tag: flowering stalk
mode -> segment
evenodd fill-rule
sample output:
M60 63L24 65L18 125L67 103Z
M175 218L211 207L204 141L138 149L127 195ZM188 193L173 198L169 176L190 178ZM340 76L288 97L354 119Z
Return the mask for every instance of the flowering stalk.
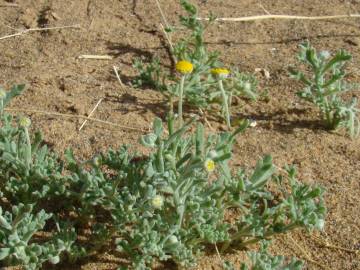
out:
M182 112L183 102L184 91L184 87L186 76L186 75L191 73L193 70L193 65L191 62L184 60L182 60L176 63L176 69L179 73L183 74L182 75L179 88L179 96L178 111L178 115L180 124L180 128L183 124L183 116Z
M228 104L227 96L224 89L222 79L219 79L218 84L219 82L219 87L221 91L223 99L223 105L225 110L225 114L226 122L228 127L231 128L230 117L229 111Z
M6 92L2 89L0 89L0 114L2 114L4 109L4 100L6 97Z
M29 128L31 124L31 120L29 118L25 117L21 117L19 120L19 126L23 129L25 137L26 142L25 153L25 157L24 155L25 160L25 164L28 171L32 162L32 160L31 153L32 155L31 143L29 134L28 129Z
M211 71L212 75L214 75L218 80L219 88L221 92L223 100L223 104L225 111L225 116L227 124L228 127L231 128L230 117L229 109L228 104L229 104L229 100L224 89L223 83L222 80L227 78L228 77L230 72L228 69L224 68L213 68Z
M2 116L4 109L4 104L3 99L0 99L0 113Z
M180 82L180 86L179 99L178 108L178 112L180 127L183 125L183 118L182 113L183 101L184 87L185 79L186 75L183 75Z

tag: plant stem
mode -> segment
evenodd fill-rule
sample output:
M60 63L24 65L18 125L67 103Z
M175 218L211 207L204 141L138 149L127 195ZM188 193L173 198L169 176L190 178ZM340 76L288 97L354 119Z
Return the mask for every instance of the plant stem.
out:
M0 102L0 113L2 116L4 109L4 101L1 97Z
M26 126L24 129L25 138L26 142L25 155L25 159L26 167L28 171L30 170L30 166L32 162L32 156L31 158L32 153L30 137L29 134L28 129Z
M229 111L228 104L227 96L224 89L223 84L221 79L219 79L219 87L221 91L223 99L223 104L225 111L225 117L228 128L231 128L230 117Z
M183 75L180 82L180 90L179 97L180 95L178 106L178 114L180 126L181 128L183 125L183 117L182 113L183 101L184 88L185 78L187 76Z
M169 98L169 113L170 117L173 117L173 98L171 95Z

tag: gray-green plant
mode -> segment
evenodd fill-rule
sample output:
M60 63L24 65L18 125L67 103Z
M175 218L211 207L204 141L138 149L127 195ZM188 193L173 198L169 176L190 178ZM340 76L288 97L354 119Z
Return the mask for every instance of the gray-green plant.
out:
M21 204L12 206L11 212L7 211L3 212L0 206L0 261L4 261L8 265L21 265L30 270L39 268L46 262L56 264L60 262L60 256L63 252L70 251L72 245L76 239L76 235L72 230L58 232L53 234L49 240L45 238L41 241L35 241L36 234L43 232L46 224L52 215L46 213L43 209L35 214L33 212L33 205L29 204L25 205Z
M261 244L259 252L247 252L251 262L249 266L243 262L238 270L302 270L304 265L303 262L293 258L289 261L283 255L274 256L268 253L267 250L269 243L264 241ZM231 262L225 261L223 267L224 270L236 270L235 266Z
M173 70L167 71L161 67L159 58L154 57L147 65L140 59L136 59L133 66L137 70L139 74L133 82L135 87L146 86L151 87L163 93L169 102L170 112L173 111L173 103L182 93L184 96L185 104L211 112L216 110L210 108L216 104L220 104L222 114L227 121L228 126L230 126L229 114L224 111L222 94L218 86L218 80L211 75L212 68L220 67L224 66L219 59L220 52L216 51L209 51L205 43L204 36L207 27L214 21L215 17L210 14L210 20L205 24L198 19L198 10L194 5L185 0L181 0L180 3L187 15L186 16L180 15L180 21L181 27L185 28L188 35L180 39L176 42L171 50L174 59L181 60L185 60L193 64L194 70L188 75L184 85L184 89L181 88L181 80ZM252 99L256 99L258 95L256 91L257 85L257 81L253 75L240 72L236 69L233 69L230 76L224 84L224 88L226 92L226 103L229 110L231 110L232 96L244 96ZM175 33L179 33L179 27L170 27L167 31L169 35Z
M190 267L195 261L196 255L201 253L209 244L217 244L224 253L230 246L240 248L280 233L284 233L295 228L322 229L324 224L325 212L322 196L323 192L320 187L302 184L296 180L295 168L289 167L285 176L275 175L275 168L269 155L259 161L254 171L249 173L244 171L232 172L228 164L232 156L231 150L236 134L243 131L247 125L246 121L233 133L205 136L203 126L198 123L195 132L184 137L190 123L177 130L173 130L173 121L168 122L169 135L164 136L161 121L157 118L154 123L154 132L141 139L142 144L153 149L148 159L145 160L141 169L143 176L136 175L131 182L127 177L128 196L134 200L130 207L134 214L126 223L135 225L126 227L127 233L122 233L123 237L118 237L117 244L120 251L131 254L134 269L149 269L154 259L166 260L170 258L180 265ZM238 216L231 222L227 221L226 214L230 209L237 212ZM273 185L281 195L275 198L273 193L268 190L269 185ZM213 161L216 169L212 172L212 166L208 167L209 160Z
M345 81L346 74L345 69L345 64L352 58L350 54L345 51L341 50L331 57L330 53L326 51L317 52L308 42L300 46L299 60L310 68L309 74L307 75L300 71L295 70L291 68L290 71L291 77L296 79L304 84L304 88L297 93L299 97L316 105L319 107L325 125L328 129L333 130L342 127L346 128L349 133L352 137L358 136L360 132L360 122L358 116L359 110L357 107L357 100L354 96L349 102L344 101L341 95L358 87L357 85L351 84Z
M0 260L6 265L19 265L27 269L39 269L50 263L54 264L64 261L74 262L80 258L107 251L128 258L129 262L122 268L151 269L153 262L171 260L180 265L195 265L197 256L210 244L217 244L224 253L230 248L244 247L276 234L299 228L320 229L324 226L325 209L322 197L324 192L320 187L307 185L296 180L294 168L288 167L285 175L277 175L270 156L264 157L251 172L230 169L229 163L232 157L232 146L237 135L245 130L247 122L242 123L233 133L207 134L202 124L193 120L180 127L176 127L173 117L169 117L166 129L160 119L155 119L152 133L142 137L140 142L150 150L148 155L134 154L126 145L115 151L111 149L88 160L80 161L74 155L71 149L66 150L64 162L45 144L40 133L31 133L31 121L26 117L14 118L2 109L0 132ZM230 222L226 216L229 210L237 212L236 218ZM4 92L3 99L14 94L16 90Z

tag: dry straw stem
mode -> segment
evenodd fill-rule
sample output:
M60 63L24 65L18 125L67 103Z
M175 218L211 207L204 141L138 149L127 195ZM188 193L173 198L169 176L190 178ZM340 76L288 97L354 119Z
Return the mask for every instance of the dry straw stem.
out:
M132 127L116 124L111 122L98 119L80 115L67 114L63 114L61 113L44 111L40 110L28 109L15 108L13 109L5 109L5 111L14 112L20 112L35 113L53 116L57 116L67 118L73 118L84 119L95 122L115 127L125 130L128 130L140 132L147 132L146 130L139 128Z
M321 16L309 16L287 15L281 15L270 14L266 15L262 15L250 16L234 18L216 18L216 21L222 21L227 22L225 21L234 22L251 21L264 20L274 19L295 20L329 20L333 19L350 18L360 18L360 14L337 15ZM209 20L209 18L198 18L198 20Z
M112 56L108 55L81 55L77 57L79 58L77 59L87 59L102 60L112 60L113 58Z
M164 13L158 0L155 0L156 3L162 18L163 22L167 28L168 26L169 28L169 25Z
M160 27L163 32L164 35L166 39L167 40L170 47L171 52L173 52L174 51L174 47L173 44L171 40L171 38L168 32L167 33L163 24L160 24ZM176 56L172 53L171 53L171 57L172 57L174 62L175 62L176 64L177 60Z
M127 94L127 91L125 86L122 81L118 72L119 67L115 66L113 66L113 69L119 83L121 88L121 91L122 89L124 93Z
M89 114L88 117L90 118L102 101L103 99L102 97L96 104L92 110ZM79 129L80 132L81 130L85 125L88 120L87 118L82 124Z
M325 248L334 249L340 250L343 251L350 253L360 254L360 250L357 250L346 248L329 243L330 242L326 239L323 239L317 236L313 235L313 238L317 240L318 241L320 246Z
M315 265L319 266L321 269L328 270L328 268L322 264L318 262L311 258L311 257L300 244L299 244L288 234L286 234L286 235L297 248L304 256L306 260Z
M217 255L218 257L220 267L221 266L223 265L223 261L221 257L220 253L216 244L217 243L214 244Z
M4 4L0 4L0 7L19 7L19 5L15 3L2 3Z
M160 24L160 27L163 32L164 35L169 44L170 48L171 51L175 50L174 49L170 34L168 32L167 33L165 28L168 28L170 27L167 20L165 15L158 0L155 0L156 3L160 13L163 23ZM172 57L175 63L176 61L177 63L176 55L175 57L172 53ZM165 24L165 27L164 26Z
M26 34L30 32L37 32L42 31L55 30L73 28L81 28L79 24L75 24L77 25L61 26L52 27L38 28L31 28L20 31L17 33L4 36L0 37L0 40L8 39L9 38L19 36Z
M204 117L203 118L206 124L209 126L210 130L214 132L215 131L214 129L208 120L205 113L204 112L200 107L199 109L200 115Z

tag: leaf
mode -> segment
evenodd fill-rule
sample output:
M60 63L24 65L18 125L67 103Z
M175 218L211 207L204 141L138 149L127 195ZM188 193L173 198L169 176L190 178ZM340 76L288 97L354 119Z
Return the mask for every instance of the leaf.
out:
M195 120L196 119L192 119L183 126L182 127L172 134L171 135L166 141L166 143L164 145L164 149L167 149L171 144L177 140L186 132L189 127Z
M19 95L23 92L25 88L25 84L20 84L22 85L17 85L13 86L13 88L8 92L7 93L6 97L3 102L5 107L11 100L13 98Z
M10 163L14 163L16 162L16 158L10 153L8 152L4 152L1 158L5 161L9 162Z
M3 216L0 216L0 226L6 229L7 230L11 231L12 229L12 227L6 220Z
M77 162L73 153L73 150L69 148L67 149L66 149L64 154L65 158L68 163L68 166L71 171L77 171Z
M10 252L10 248L1 248L0 251L0 261L4 259L8 256L9 256Z
M58 256L52 256L49 258L49 262L52 264L58 264L60 261L60 257Z
M345 77L345 72L343 71L341 71L337 73L332 75L331 78L322 85L322 88L326 88L333 84L334 83L340 80Z
M179 168L181 166L192 157L192 154L190 153L188 153L178 161L176 165L176 168Z
M230 159L231 157L231 153L227 153L225 154L220 156L214 159L214 162L219 162Z
M204 126L200 123L198 123L196 131L195 141L196 149L196 155L201 156L203 155L204 149Z
M33 153L36 153L37 152L39 147L43 140L43 138L41 132L37 131L36 133L35 131L35 137L34 135L33 143L31 148Z
M245 95L246 96L252 100L256 100L258 95L257 94L256 92L252 91L251 86L250 88L244 87L241 90Z
M181 5L186 11L192 15L196 15L197 14L197 10L195 6L191 4L187 1L185 0L181 0L180 5L181 3Z
M70 163L76 163L76 160L72 149L69 148L65 150L65 155L64 153L67 162Z
M305 59L313 68L315 71L318 67L318 60L317 58L315 49L308 45L306 48L305 55Z
M264 185L275 171L275 168L272 163L272 159L270 155L263 157L263 160L258 161L255 170L250 179L250 180L252 184L251 189L256 189Z
M143 146L147 147L151 147L151 148L156 146L156 141L158 137L156 134L152 133L145 135L140 137L140 142Z
M238 128L232 133L228 140L229 143L233 143L232 142L239 133L244 132L249 125L249 121L247 120L243 120L245 121L241 121Z
M309 86L313 85L312 84L305 76L302 72L294 70L294 69L290 67L288 70L290 74L290 77L294 79L298 80L304 83L305 85Z
M351 54L350 54L345 51L342 50L336 54L324 67L322 70L322 74L323 74L328 70L333 67L337 64L339 64L339 63L351 60L352 57Z
M162 135L163 129L162 120L160 118L156 117L153 122L153 128L154 132L158 138L159 137Z

